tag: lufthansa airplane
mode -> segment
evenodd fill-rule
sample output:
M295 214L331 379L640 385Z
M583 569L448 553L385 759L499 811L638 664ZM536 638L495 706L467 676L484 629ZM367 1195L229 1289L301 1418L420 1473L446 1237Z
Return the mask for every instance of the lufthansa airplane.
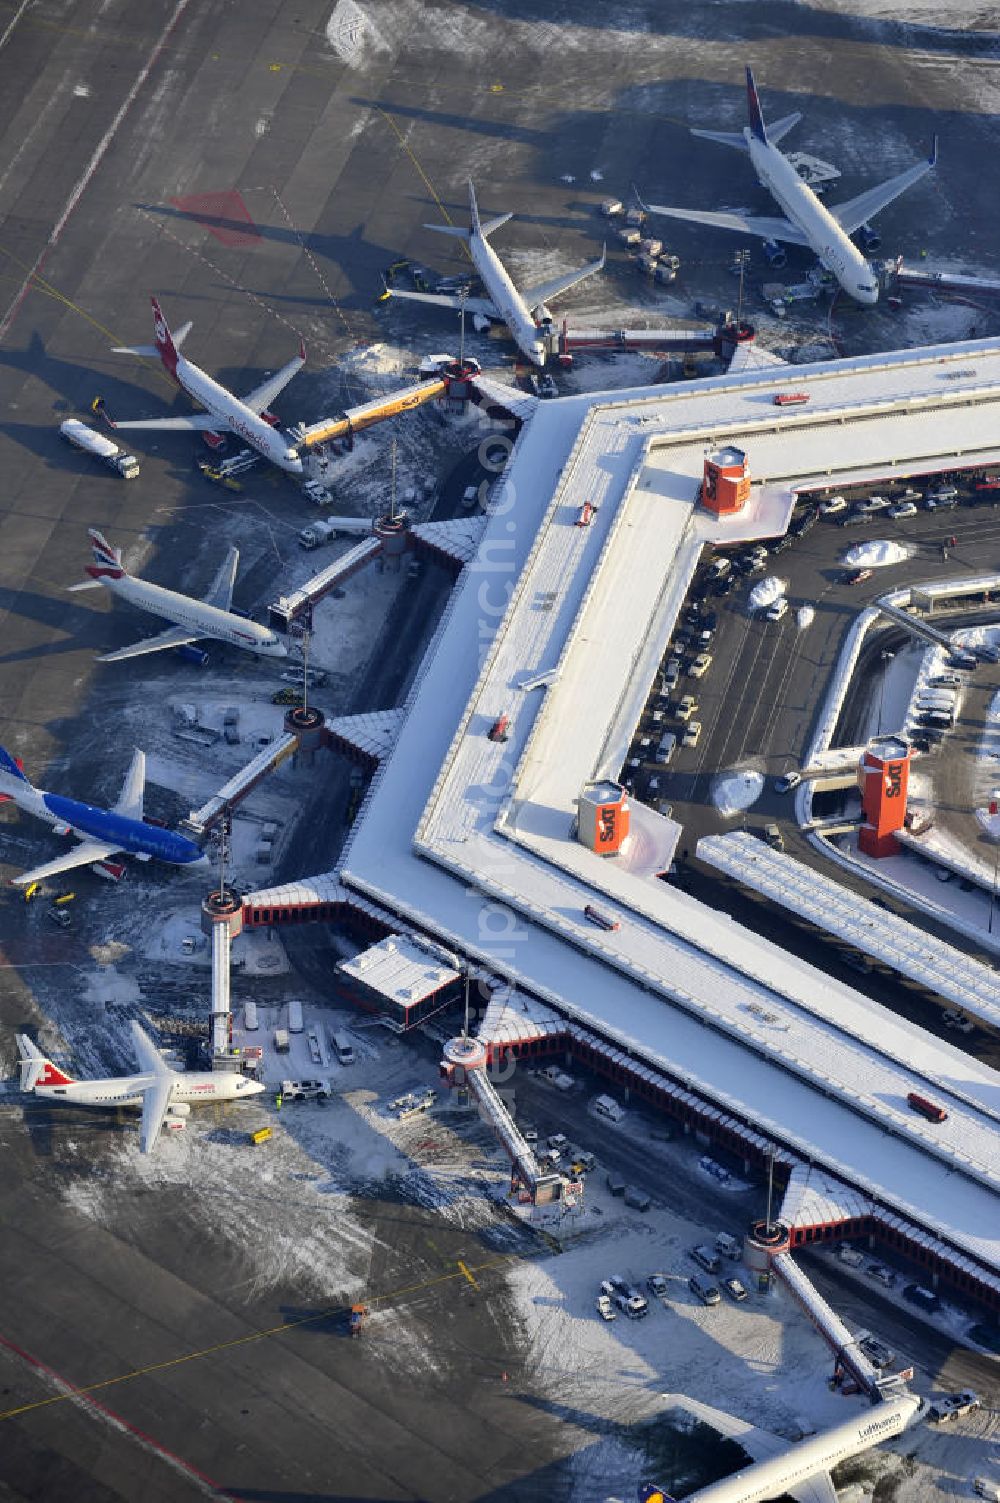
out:
M232 431L273 463L289 473L301 475L304 467L298 452L264 412L306 362L304 342L300 341L300 353L275 374L242 398L236 396L178 352L192 325L187 322L172 336L156 298L152 297L155 345L151 346L115 347L114 353L159 357L167 373L204 412L167 418L118 421L111 418L101 401L100 410L112 429L213 433L219 431Z
M118 800L111 811L35 788L9 753L0 746L0 796L13 801L22 811L48 822L59 834L74 834L80 843L64 854L13 879L15 886L23 887L70 869L103 863L120 854L130 854L143 861L156 858L175 865L206 865L208 859L194 842L176 832L146 822L143 817L145 773L145 752L136 750Z
M433 294L387 288L391 296L458 310L464 308L476 321L503 322L523 355L536 366L545 366L547 356L546 336L551 332L552 317L545 303L605 267L605 254L581 269L519 291L489 241L490 234L513 217L509 212L481 222L473 184L469 181L470 226L467 230L459 226L425 225L427 229L464 240L470 256L488 297Z
M930 158L848 201L827 208L801 178L790 161L778 149L777 144L802 117L797 111L766 127L751 69L746 67L749 125L738 133L693 129L690 133L746 152L759 180L782 209L784 217L756 216L731 212L698 211L648 204L648 212L762 238L767 259L776 267L785 264L780 242L809 247L852 299L863 304L876 304L880 286L872 266L850 238L856 231L868 251L876 248L880 240L867 222L935 166L937 158L936 136Z

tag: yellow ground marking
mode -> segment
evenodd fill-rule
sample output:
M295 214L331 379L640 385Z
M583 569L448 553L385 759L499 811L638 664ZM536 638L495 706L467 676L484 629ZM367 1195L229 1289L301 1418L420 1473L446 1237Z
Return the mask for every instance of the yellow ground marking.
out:
M280 1335L307 1324L347 1314L348 1306L331 1306L321 1311L291 1320L154 1363L90 1384L72 1388L68 1391L14 1407L0 1412L0 1421L7 1420L70 1400L88 1396L150 1374L168 1371L184 1364ZM392 1291L367 1296L369 1306L387 1305L431 1288L463 1277L478 1288L474 1275L490 1271L511 1262L515 1254L503 1254L471 1269L460 1261L457 1269Z

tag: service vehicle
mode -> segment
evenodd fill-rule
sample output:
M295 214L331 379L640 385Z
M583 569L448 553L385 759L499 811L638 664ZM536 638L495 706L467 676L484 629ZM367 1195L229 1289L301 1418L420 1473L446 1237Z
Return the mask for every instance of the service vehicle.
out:
M729 1296L736 1302L744 1302L748 1297L748 1291L740 1280L735 1277L728 1277L722 1281L722 1287Z
M707 1273L717 1274L721 1266L719 1256L712 1248L705 1244L701 1244L690 1249L690 1255Z
M282 682L301 685L304 677L310 685L321 686L326 683L328 675L327 670L320 668L305 668L300 667L284 670L280 675Z
M939 1124L947 1120L948 1114L944 1108L916 1092L910 1092L907 1096L907 1104L913 1109L930 1121Z
M72 916L65 908L56 906L54 903L46 911L46 916L52 923L61 928L68 929L72 927Z
M596 1159L594 1154L588 1151L575 1148L570 1152L571 1168L573 1173L577 1176L594 1171L596 1165Z
M327 1100L331 1094L329 1084L324 1081L316 1079L307 1079L303 1080L281 1080L280 1089L283 1101Z
M721 1232L716 1235L715 1244L716 1250L723 1255L732 1259L738 1260L742 1257L743 1245L741 1240L726 1232Z
M780 828L777 824L772 822L765 825L761 832L761 838L773 849L781 851L784 849L784 843Z
M286 687L277 691L272 695L271 702L276 705L290 706L299 705L301 701L301 691L290 687ZM301 679L297 680L301 683Z
M539 379L539 390L542 398L550 399L559 396L557 384L551 374L545 373Z
M666 1278L662 1273L656 1273L651 1275L647 1279L647 1288L655 1295L662 1298L667 1293L668 1285Z
M119 446L78 419L68 419L60 424L60 433L73 446L92 455L126 479L136 478L139 474L139 463L135 456L122 450Z
M645 1317L648 1313L648 1303L642 1296L635 1292L628 1294L618 1292L614 1297L614 1302L621 1311L630 1319L639 1319Z
M339 1064L346 1066L355 1063L356 1055L353 1043L348 1035L341 1031L330 1030L330 1040Z
M947 1422L981 1408L981 1400L973 1390L964 1390L942 1396L932 1401L928 1409L928 1418L936 1423Z
M276 1053L289 1052L290 1048L290 1042L288 1032L285 1028L276 1028L273 1033L273 1046Z
M611 1299L607 1294L603 1293L597 1297L596 1304L596 1308L598 1313L604 1321L610 1322L616 1319L616 1311L612 1304Z
M299 532L298 539L299 545L307 550L312 550L327 542L335 540L337 536L336 526L329 520L320 520L308 525Z

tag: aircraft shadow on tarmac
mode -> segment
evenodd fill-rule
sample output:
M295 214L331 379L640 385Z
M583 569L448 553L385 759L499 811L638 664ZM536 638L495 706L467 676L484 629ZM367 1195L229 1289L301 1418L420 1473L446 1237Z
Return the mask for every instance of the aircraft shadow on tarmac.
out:
M666 6L653 0L643 6L622 6L602 0L556 0L545 7L546 31L557 34L561 24L576 30L619 30L627 27L705 44L705 21L698 7ZM918 48L951 52L959 46L970 56L993 56L1000 33L995 30L974 32L916 22L879 21L875 19L866 21L866 40L879 47ZM805 17L782 8L782 35L789 40L837 41L858 42L857 24L851 16L812 10ZM773 18L767 8L746 7L739 17L726 10L726 42L733 49L773 40ZM539 24L537 0L466 0L466 8L472 13L494 14L506 22L530 22L534 28ZM551 50L558 53L558 35L551 37Z
M26 589L13 589L0 585L0 610L5 615L30 619L62 633L60 640L16 649L0 654L0 665L45 658L79 651L81 647L90 647L96 650L106 650L105 639L110 635L108 618L62 597L50 596Z

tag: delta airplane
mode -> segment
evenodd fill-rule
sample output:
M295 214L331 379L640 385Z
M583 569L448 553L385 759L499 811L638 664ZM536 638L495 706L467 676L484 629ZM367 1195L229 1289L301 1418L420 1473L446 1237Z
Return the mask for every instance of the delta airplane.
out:
M208 859L194 842L175 832L144 822L145 754L136 750L119 798L111 811L35 788L9 753L0 745L0 795L13 801L21 810L49 823L59 834L73 833L81 843L64 855L13 878L14 885L24 887L48 877L78 867L104 862L123 852L145 861L154 857L175 865L205 865Z
M193 1103L245 1099L263 1092L264 1085L237 1072L217 1071L179 1072L170 1068L138 1022L131 1024L135 1052L142 1072L134 1075L82 1081L74 1079L48 1060L26 1035L16 1035L20 1059L22 1092L31 1092L40 1097L85 1106L141 1107L140 1149L143 1154L150 1154L165 1122L174 1129L182 1127Z
M802 117L797 111L766 128L751 68L746 67L749 125L738 133L693 129L691 133L747 152L758 179L783 210L786 217L753 216L729 212L702 212L650 204L646 206L652 213L763 238L765 255L772 265L783 266L785 259L779 241L809 247L852 299L863 304L875 304L879 296L878 279L866 258L849 237L857 231L866 250L875 250L880 240L867 221L936 166L937 137L929 159L839 205L825 206L799 176L791 162L777 149L777 144Z
M787 1495L801 1503L836 1503L836 1494L829 1471L837 1464L902 1433L924 1408L924 1400L908 1393L878 1404L861 1415L790 1446L772 1434L686 1400L684 1406L697 1412L703 1410L708 1423L736 1440L754 1459L751 1465L722 1480L688 1494L682 1503L760 1503ZM679 1503L655 1484L643 1483L638 1490L639 1503Z
M280 468L295 475L303 474L302 461L298 452L264 415L267 408L305 363L305 343L300 341L300 352L288 364L241 399L215 381L203 370L178 353L193 324L187 322L172 336L156 298L152 297L155 345L150 346L116 347L114 353L159 357L168 374L204 412L160 419L116 421L100 406L105 419L113 429L194 432L232 431Z
M134 606L175 623L162 633L98 657L101 662L119 661L170 649L182 648L204 639L215 639L261 656L285 658L288 651L275 632L237 614L230 609L239 556L238 548L232 547L205 597L201 601L132 576L123 566L121 550L112 547L98 530L88 529L95 562L85 567L90 579L69 587L73 591L104 587Z
M473 184L469 181L470 228L429 224L424 228L461 239L467 244L470 256L481 281L489 296L485 298L405 291L387 288L391 296L459 310L463 308L483 327L479 320L503 322L521 351L535 366L544 367L547 356L546 336L551 333L553 319L545 303L602 269L605 265L606 247L599 259L579 270L526 289L520 294L488 239L490 234L514 216L508 212L481 223Z

